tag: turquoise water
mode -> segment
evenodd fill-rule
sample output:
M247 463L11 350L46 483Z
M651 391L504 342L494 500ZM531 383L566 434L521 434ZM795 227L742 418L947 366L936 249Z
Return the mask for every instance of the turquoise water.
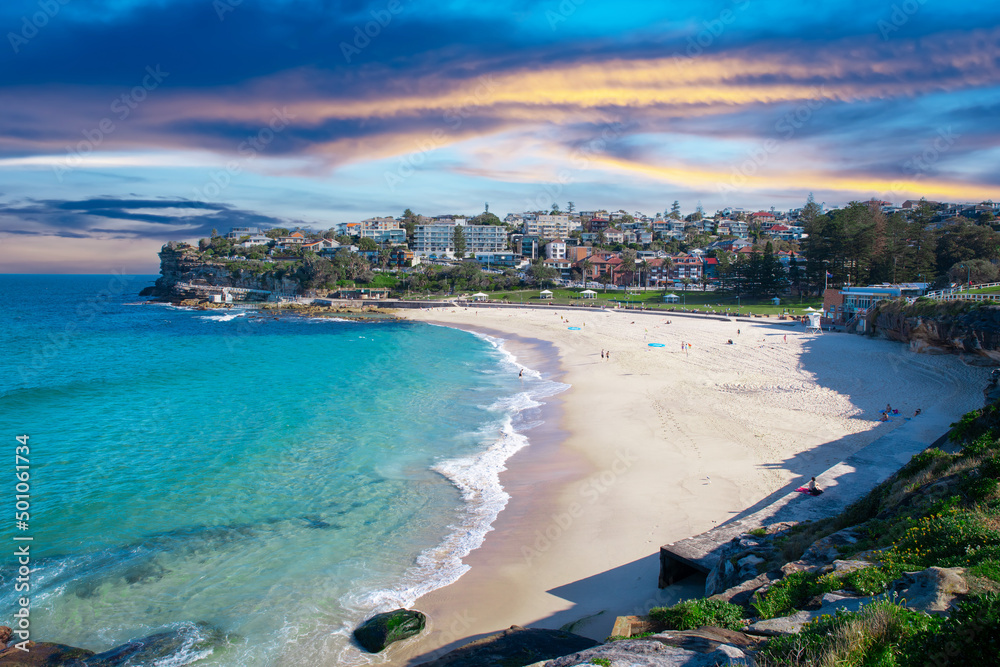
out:
M239 665L362 664L380 659L362 655L347 639L355 623L374 612L412 603L417 596L456 579L465 570L460 559L478 545L507 498L496 477L506 459L527 442L523 433L538 417L538 399L562 389L530 370L519 380L517 362L491 340L451 329L415 323L364 323L185 310L139 303L136 293L154 277L0 276L0 296L7 309L0 326L0 444L8 448L10 515L13 520L15 435L30 435L31 515L29 531L18 532L12 522L2 528L9 544L15 534L32 537L32 638L100 650L180 624L204 621L231 634L232 644L209 655L179 652L169 664ZM14 609L14 557L0 559L3 609Z

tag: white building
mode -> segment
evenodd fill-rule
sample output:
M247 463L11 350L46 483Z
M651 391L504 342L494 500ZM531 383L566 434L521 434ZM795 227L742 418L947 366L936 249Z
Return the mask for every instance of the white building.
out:
M528 217L533 214L524 213L523 217L524 221L523 230L524 235L550 239L566 238L571 232L580 228L580 224L571 220L569 214L559 214L551 215L543 214L533 215L534 220Z
M551 241L545 247L545 257L549 260L565 260L567 257L567 246L565 242L559 241Z
M494 253L503 251L507 245L507 233L505 228L497 225L462 225L466 244L466 253Z
M364 220L360 223L360 236L363 238L374 238L384 237L386 232L400 229L400 223L391 217L386 217L382 218L375 218Z

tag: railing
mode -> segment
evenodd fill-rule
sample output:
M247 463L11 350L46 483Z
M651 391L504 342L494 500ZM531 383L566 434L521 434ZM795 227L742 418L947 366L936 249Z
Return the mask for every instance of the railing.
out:
M996 287L1000 287L1000 281L993 283L987 283L968 286L964 286L956 288L951 288L929 292L923 296L934 299L955 300L957 298L946 299L946 297L958 294L968 294L970 290L975 290Z

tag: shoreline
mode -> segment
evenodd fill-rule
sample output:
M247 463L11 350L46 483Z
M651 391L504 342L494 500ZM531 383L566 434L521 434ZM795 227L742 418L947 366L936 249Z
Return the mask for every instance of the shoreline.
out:
M404 313L405 318L497 336L521 364L539 349L557 350L558 380L571 385L564 393L547 399L545 424L527 434L531 444L510 458L500 480L511 499L482 544L464 560L471 569L456 582L421 597L414 606L429 614L428 632L388 654L390 665L415 665L510 625L552 628L572 626L573 631L599 640L607 636L617 615L644 613L650 608L701 595L703 583L697 576L663 590L657 588L659 546L720 526L769 497L846 458L899 424L879 424L872 419L886 392L905 409L936 410L931 401L947 396L943 410L955 417L982 404L981 394L970 380L977 372L953 358L920 358L889 343L845 336L807 337L800 330L763 321L715 322L687 317L667 325L666 317L635 312L454 309ZM871 382L872 363L885 362L887 378ZM654 352L647 344L652 330L665 347ZM677 344L682 338L695 343L694 351L683 354ZM724 343L738 328L744 332L736 346ZM600 349L613 349L611 361L601 361ZM581 330L568 331L570 321Z

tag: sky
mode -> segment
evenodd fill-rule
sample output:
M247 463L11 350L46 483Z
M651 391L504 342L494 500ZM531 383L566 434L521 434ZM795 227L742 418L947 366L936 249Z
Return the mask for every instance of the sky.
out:
M467 2L456 0L4 0L0 13L0 273L156 273L160 245L245 225L328 227L377 215L400 215L405 208L430 215L513 212L574 204L578 210L665 211L677 199L686 214L695 208L797 209L810 194L831 206L875 197L897 203L923 196L940 202L997 200L1000 185L1000 3L968 0L835 0L818 3L754 0L629 1L581 0Z

